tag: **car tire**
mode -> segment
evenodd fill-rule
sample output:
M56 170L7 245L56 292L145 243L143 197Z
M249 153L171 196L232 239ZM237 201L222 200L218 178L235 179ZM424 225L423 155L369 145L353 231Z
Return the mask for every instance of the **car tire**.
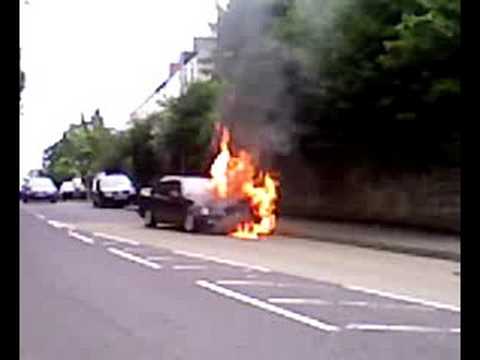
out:
M189 232L195 232L196 228L195 223L195 218L193 214L189 213L187 213L184 219L183 226L184 231Z
M150 210L145 210L144 215L144 223L146 227L152 228L156 227L156 225L157 223L152 211Z
M53 198L51 200L50 198L50 203L56 203L57 201L57 199Z
M29 198L25 197L21 200L23 200L23 203L28 203L28 199Z

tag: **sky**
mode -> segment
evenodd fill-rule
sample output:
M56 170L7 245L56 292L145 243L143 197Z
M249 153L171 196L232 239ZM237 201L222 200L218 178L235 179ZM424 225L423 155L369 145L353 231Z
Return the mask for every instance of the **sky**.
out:
M22 97L22 106L20 120L20 179L31 169L41 168L43 150L60 139L71 123L79 123L82 111L88 121L98 107L107 126L125 130L131 112L168 77L169 63L177 61L181 51L193 49L193 37L211 35L208 23L216 20L215 0L39 0L20 0L20 32L21 68L26 74L26 82ZM218 1L223 7L227 1Z

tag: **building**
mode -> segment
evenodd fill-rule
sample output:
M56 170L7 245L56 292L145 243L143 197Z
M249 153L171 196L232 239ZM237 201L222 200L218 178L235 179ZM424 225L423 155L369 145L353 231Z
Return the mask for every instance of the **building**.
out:
M179 97L186 92L191 83L198 81L207 81L213 78L216 74L216 64L215 60L217 48L217 24L209 24L212 32L212 36L202 37L194 37L193 42L193 51L185 51L181 52L178 62L169 64L168 78L156 89L153 95L149 98L135 111L131 115L131 119L142 119L153 113L162 109L166 100ZM224 10L217 4L218 17L217 22Z

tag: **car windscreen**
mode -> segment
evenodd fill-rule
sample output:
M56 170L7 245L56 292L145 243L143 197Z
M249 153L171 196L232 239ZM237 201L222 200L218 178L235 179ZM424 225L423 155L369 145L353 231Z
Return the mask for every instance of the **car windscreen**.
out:
M61 191L73 191L74 189L73 183L71 182L66 182L62 183L62 184L60 188Z
M48 178L35 178L30 180L29 185L32 190L48 191L52 191L56 190L56 188L52 180Z
M114 175L110 175L112 176L107 176L103 178L101 178L101 187L109 188L111 187L115 187L130 188L132 185L130 180L126 176Z
M205 203L209 201L214 199L213 186L210 179L206 178L192 178L188 179L182 179L182 190L184 198L190 199L196 202L201 203Z

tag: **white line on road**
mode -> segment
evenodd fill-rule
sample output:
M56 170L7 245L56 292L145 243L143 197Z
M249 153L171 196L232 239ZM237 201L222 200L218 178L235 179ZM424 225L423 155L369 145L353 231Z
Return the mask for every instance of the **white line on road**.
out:
M125 252L119 249L111 247L110 246L107 250L112 253L116 255L126 259L143 265L151 268L157 270L162 268L162 266L158 264L152 262L135 255L127 252Z
M147 260L156 261L167 261L172 260L172 257L166 256L150 256L146 257Z
M388 304L376 303L361 301L343 301L341 300L337 302L327 301L321 299L315 298L268 298L267 301L271 303L280 304L305 305L333 306L361 307L376 309L414 310L427 311L435 311L434 309L423 306L417 305L410 305Z
M421 299L404 295L400 295L382 291L355 286L342 286L345 288L350 290L363 292L369 294L376 295L387 298L413 303L419 304L431 307L442 310L447 310L455 312L460 312L460 308L452 305L431 301Z
M97 237L105 238L106 239L115 241L128 244L133 246L137 246L141 244L140 243L136 241L113 235L103 233L99 232L94 232L93 235Z
M69 236L77 239L85 243L90 244L94 244L94 240L88 237L82 235L71 230L69 230L68 234Z
M268 298L267 302L277 304L297 304L302 305L306 304L310 305L333 305L333 303L319 299L312 299L292 298Z
M221 285L242 286L252 286L267 287L290 288L315 288L320 287L317 285L298 284L292 283L280 283L269 281L250 280L246 280L240 279L242 280L231 279L233 280L227 279L229 280L219 280L214 283Z
M248 268L262 272L270 272L271 270L267 268L261 266L251 265L244 263L220 258L206 255L202 254L189 252L185 251L174 251L175 254L181 255L194 258L199 258L205 260L232 266Z
M40 214L35 214L36 217L41 220L45 220L46 218L44 215Z
M204 280L200 280L195 283L199 286L221 295L228 297L253 306L304 324L323 331L332 332L336 332L340 330L337 326L318 321L318 320L279 307L249 296L231 290L217 285Z
M207 266L199 265L174 265L173 268L175 270L202 270L207 268Z
M433 333L460 333L460 328L442 328L430 327L411 325L395 325L373 324L349 324L344 327L348 330L374 331L381 332L379 331L406 332L410 332Z
M47 220L47 223L52 226L56 228L65 228L70 230L74 230L75 228L75 226L70 224L64 223L58 221L52 220Z

